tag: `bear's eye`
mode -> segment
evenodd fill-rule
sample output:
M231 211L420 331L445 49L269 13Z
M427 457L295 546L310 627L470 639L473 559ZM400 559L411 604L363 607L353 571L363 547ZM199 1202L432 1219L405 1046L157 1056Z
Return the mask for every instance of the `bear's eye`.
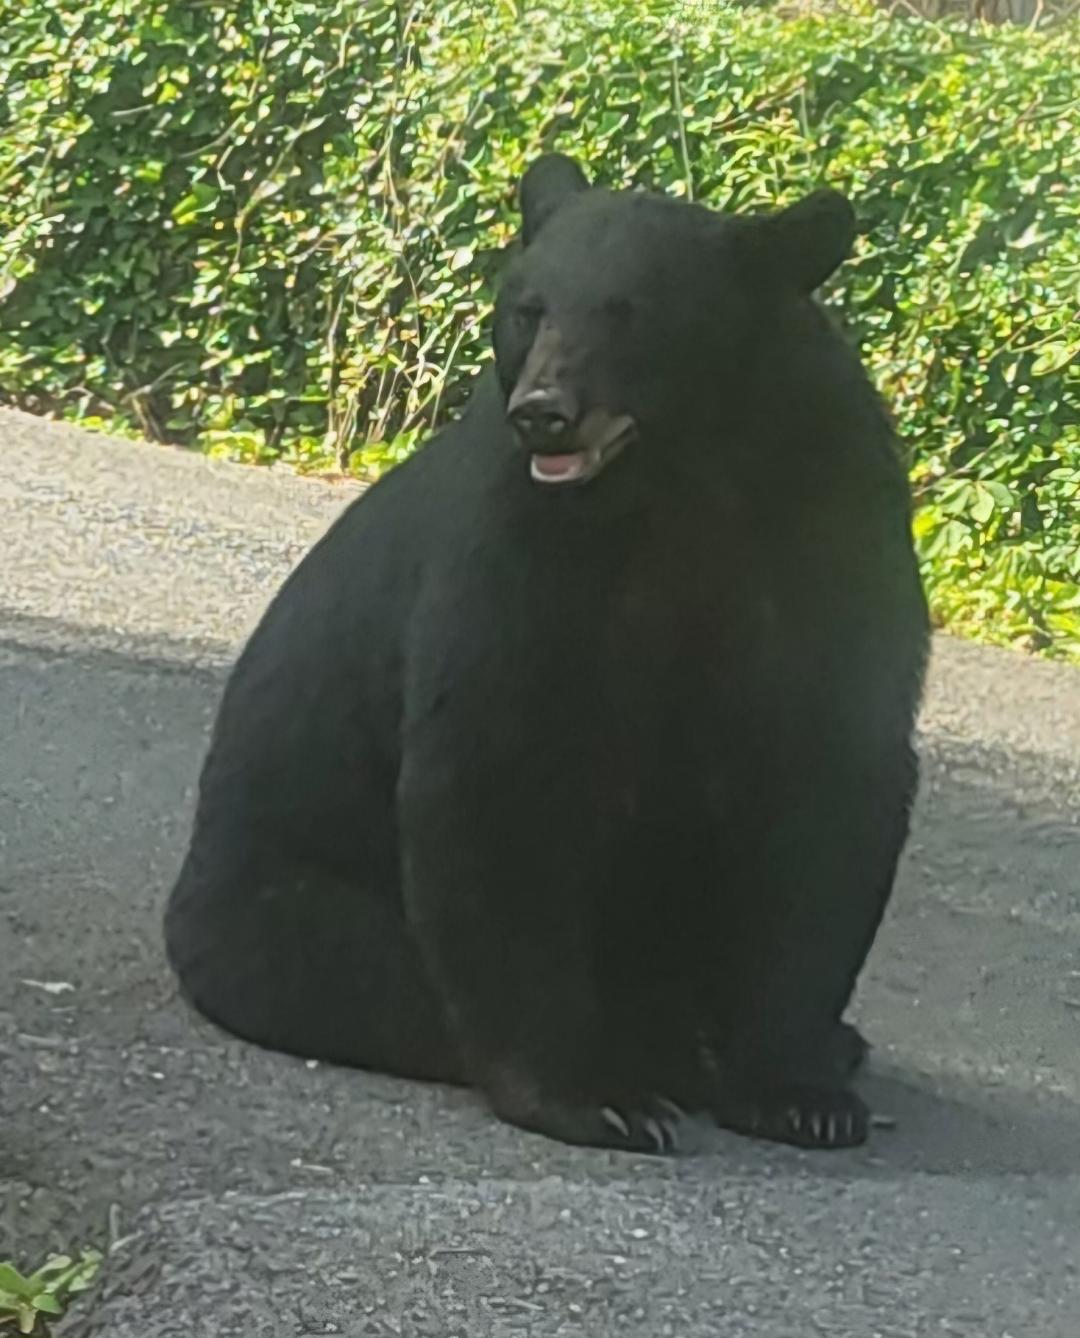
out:
M516 306L514 314L515 320L522 329L531 329L538 325L543 315L543 306L537 299L524 299Z

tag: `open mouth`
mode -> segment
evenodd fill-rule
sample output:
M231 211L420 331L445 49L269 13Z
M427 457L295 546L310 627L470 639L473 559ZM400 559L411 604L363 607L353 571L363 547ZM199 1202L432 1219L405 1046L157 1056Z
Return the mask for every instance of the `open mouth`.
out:
M598 442L578 451L558 454L535 452L530 455L530 475L534 481L548 485L582 484L597 476L632 440L637 432L632 419L625 415L610 420L604 435Z

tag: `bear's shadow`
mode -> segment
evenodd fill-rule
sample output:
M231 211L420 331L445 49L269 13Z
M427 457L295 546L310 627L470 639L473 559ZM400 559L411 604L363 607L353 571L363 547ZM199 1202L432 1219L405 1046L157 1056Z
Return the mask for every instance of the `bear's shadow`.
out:
M689 1119L680 1129L680 1155L661 1159L588 1148L574 1148L494 1122L476 1094L465 1089L429 1088L427 1117L443 1131L483 1124L495 1159L536 1163L560 1174L617 1176L632 1163L650 1167L660 1178L699 1179L713 1172L774 1175L784 1164L827 1177L853 1180L902 1178L917 1173L960 1178L980 1178L1074 1174L1080 1137L1080 1108L1063 1096L1052 1093L1031 1093L945 1073L935 1076L874 1056L855 1085L875 1113L889 1118L888 1127L874 1127L865 1146L833 1153L806 1151L721 1131L703 1119ZM416 1105L416 1085L363 1074L365 1085L392 1087L394 1104Z
M694 1120L683 1128L682 1155L665 1163L678 1179L696 1180L716 1167L726 1174L766 1174L770 1180L784 1165L834 1180L902 1179L914 1173L963 1179L1074 1174L1080 1137L1080 1108L1056 1094L1033 1095L946 1076L937 1079L892 1063L873 1063L856 1085L875 1113L889 1116L889 1127L874 1127L865 1146L838 1152L811 1152L745 1138ZM610 1154L612 1168L622 1163L622 1154Z
M1027 1175L1051 1172L1074 1173L1077 1147L1080 1142L1080 1110L1066 1098L1055 1094L1034 1094L945 1075L935 1078L894 1064L872 1061L857 1085L873 1110L889 1116L896 1126L872 1129L869 1143L850 1159L863 1169L954 1175Z

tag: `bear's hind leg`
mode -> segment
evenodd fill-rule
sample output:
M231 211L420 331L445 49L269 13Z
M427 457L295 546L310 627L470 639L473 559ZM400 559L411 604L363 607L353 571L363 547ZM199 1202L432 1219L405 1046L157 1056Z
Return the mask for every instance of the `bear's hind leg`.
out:
M169 902L165 923L168 956L190 1002L211 1021L247 1041L302 1057L422 1079L455 1083L464 1081L461 1064L447 1028L438 997L426 975L400 909L393 897L366 890L315 866L287 860L246 869L209 856L196 846L187 860Z

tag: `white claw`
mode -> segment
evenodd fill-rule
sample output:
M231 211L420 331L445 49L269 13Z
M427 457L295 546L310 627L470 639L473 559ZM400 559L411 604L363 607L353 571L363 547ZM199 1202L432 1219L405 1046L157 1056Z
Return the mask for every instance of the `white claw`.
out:
M825 1126L828 1144L834 1144L837 1140L838 1124L835 1116L830 1116L827 1120Z
M685 1118L685 1112L674 1102L664 1097L655 1098L656 1104L667 1112L672 1119L679 1121Z
M897 1128L897 1121L894 1117L884 1114L872 1114L870 1121L872 1127L889 1130Z
M802 1125L802 1117L799 1108L791 1108L787 1113L787 1117L792 1130L800 1133Z
M651 1118L646 1117L643 1122L646 1131L655 1144L658 1150L662 1151L665 1145L665 1141L661 1127L657 1121Z
M679 1139L676 1127L670 1121L665 1120L660 1122L661 1127L664 1137L666 1150L673 1152L677 1152L679 1147Z
M815 1141L820 1141L823 1128L823 1123L820 1115L812 1115L810 1118L810 1129ZM828 1128L829 1124L824 1127Z
M611 1126L624 1137L628 1138L630 1134L630 1128L626 1120L616 1109L609 1107L604 1107L601 1111L602 1118Z

